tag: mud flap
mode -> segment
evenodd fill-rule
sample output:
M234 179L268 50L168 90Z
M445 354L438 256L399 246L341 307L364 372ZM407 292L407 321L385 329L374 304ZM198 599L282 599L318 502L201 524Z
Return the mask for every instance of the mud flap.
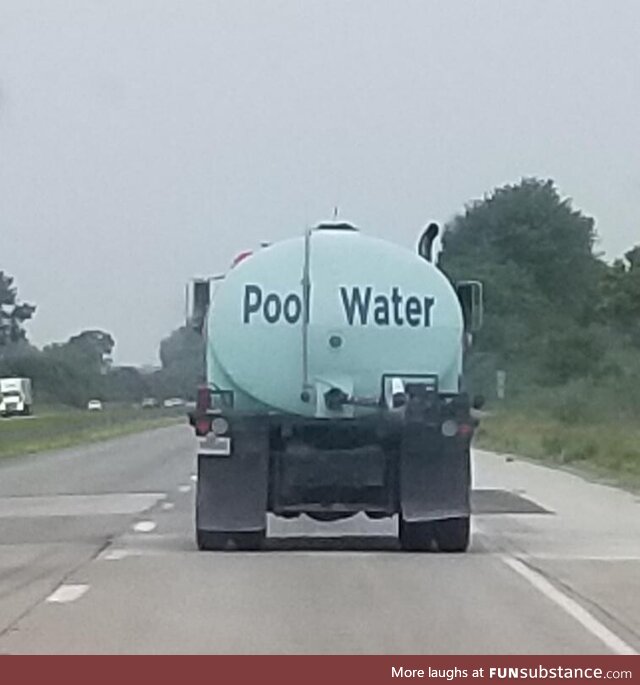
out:
M265 529L268 491L269 433L266 423L256 420L237 420L232 425L232 447L230 456L198 455L198 476L196 506L196 528L204 532L257 532Z
M447 438L443 437L438 429L431 427L424 422L417 421L405 424L401 448L400 471L400 509L403 519L410 522L427 521L470 516L470 497L471 481L469 447L468 440L462 436Z

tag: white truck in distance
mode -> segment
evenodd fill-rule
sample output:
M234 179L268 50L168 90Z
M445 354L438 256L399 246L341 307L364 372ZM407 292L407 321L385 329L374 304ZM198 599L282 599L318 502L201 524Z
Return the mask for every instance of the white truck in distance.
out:
M0 415L7 416L19 414L22 415L30 415L32 407L32 394L31 379L27 378L0 378Z

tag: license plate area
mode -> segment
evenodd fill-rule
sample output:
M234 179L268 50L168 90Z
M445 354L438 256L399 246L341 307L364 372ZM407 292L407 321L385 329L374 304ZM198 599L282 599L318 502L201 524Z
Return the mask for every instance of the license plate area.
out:
M229 457L231 454L231 438L229 437L210 435L200 440L200 445L199 454L206 456L219 457Z

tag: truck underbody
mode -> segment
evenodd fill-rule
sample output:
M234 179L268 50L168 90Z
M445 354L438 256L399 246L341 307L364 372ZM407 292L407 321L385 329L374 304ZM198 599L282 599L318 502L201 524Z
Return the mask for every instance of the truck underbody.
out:
M320 520L333 520L363 512L373 518L399 516L399 539L403 549L419 551L464 551L468 546L471 484L469 448L473 427L466 395L443 396L432 393L409 395L405 404L396 410L382 409L362 419L307 419L273 415L250 415L228 410L224 412L225 438L210 429L212 420L223 415L214 411L193 420L200 437L196 518L197 543L201 550L259 549L265 538L267 512L288 518L305 514Z

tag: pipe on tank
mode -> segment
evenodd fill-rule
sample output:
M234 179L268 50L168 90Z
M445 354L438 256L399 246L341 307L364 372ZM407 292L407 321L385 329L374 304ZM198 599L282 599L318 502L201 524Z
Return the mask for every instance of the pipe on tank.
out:
M439 227L435 222L431 222L427 227L421 236L418 243L418 253L421 257L430 262L432 261L432 253L433 243L439 232Z
M310 401L308 362L308 331L310 315L310 291L311 287L310 278L310 251L311 229L307 229L305 233L304 248L304 257L302 279L301 283L302 287L302 301L303 305L302 322L302 386L301 399L306 402Z

